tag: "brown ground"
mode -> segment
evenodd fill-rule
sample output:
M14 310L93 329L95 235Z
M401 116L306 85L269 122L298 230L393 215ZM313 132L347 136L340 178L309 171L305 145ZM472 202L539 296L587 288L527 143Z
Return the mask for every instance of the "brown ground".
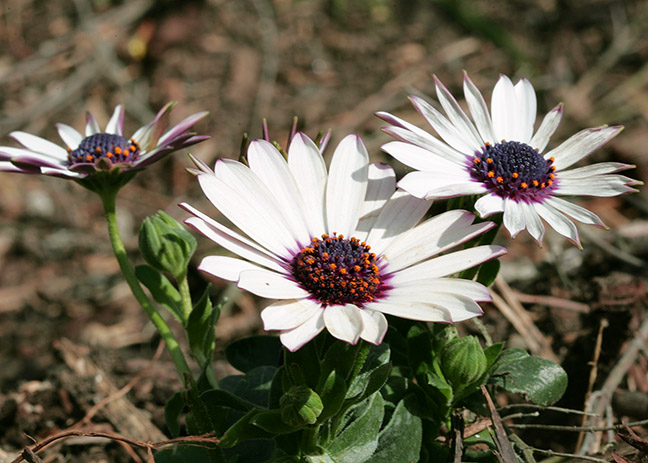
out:
M0 58L0 144L12 144L4 134L19 129L56 140L55 121L81 128L88 108L105 124L115 104L126 103L127 131L140 127L168 100L180 101L172 116L177 120L206 108L212 113L197 129L213 138L191 150L210 165L218 156L237 157L242 132L259 137L262 117L267 118L273 137L284 142L293 115L299 116L305 130L313 136L321 129L334 128L334 143L349 132L360 133L375 160L385 160L378 147L388 140L373 112L386 109L413 121L416 117L405 96L414 92L433 96L432 73L460 96L462 72L465 68L487 96L499 73L531 79L539 93L539 110L544 113L563 100L566 114L551 146L580 129L606 123L626 125L625 131L591 158L637 164L633 177L648 179L648 35L648 3L640 1L512 0L494 3L483 0L392 1L386 0L208 0L204 1L102 0L1 0L0 37L4 53ZM164 431L163 404L180 385L167 354L148 368L160 341L131 296L111 253L99 201L73 182L0 173L0 462L11 461L23 447L76 423L113 389L101 387L107 381L121 388L140 373L115 413L103 408L90 418L98 430L115 431L132 438L162 440L152 425ZM559 359L570 374L570 389L561 405L582 409L599 326L606 320L595 390L600 389L616 365L620 380L610 386L620 390L613 417L648 418L648 410L636 406L648 391L646 351L620 360L645 320L648 249L648 204L645 191L637 195L584 202L612 227L608 232L582 228L585 251L581 252L551 232L541 250L525 235L510 243L502 274L517 293L500 284L495 291L509 297L500 308L488 307L484 322L495 338ZM175 204L185 199L209 211L192 177L184 171L189 159L179 154L148 169L122 191L119 207L127 246L135 252L140 220L160 208L180 219L186 216ZM137 458L115 443L79 436L40 454L48 462L114 462ZM218 328L218 352L232 339L260 330L257 300L230 288L219 287L234 299ZM537 447L573 452L578 433L523 433L523 438ZM143 411L133 426L124 424L118 409L134 405ZM90 376L74 370L91 359L104 372ZM544 419L550 424L578 423L557 414ZM211 244L199 238L198 257L208 254ZM634 390L630 413L622 400ZM152 436L130 435L143 425ZM221 360L216 367L223 376L230 371ZM205 284L197 273L191 283L197 288ZM523 301L526 312L516 311L516 301ZM626 447L616 451L634 457Z

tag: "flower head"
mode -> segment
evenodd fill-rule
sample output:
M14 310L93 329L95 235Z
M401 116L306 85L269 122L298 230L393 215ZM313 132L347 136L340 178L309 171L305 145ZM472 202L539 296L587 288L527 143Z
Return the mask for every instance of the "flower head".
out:
M240 232L229 228L187 204L180 205L194 215L185 222L238 257L212 255L204 258L199 267L204 272L237 283L239 287L260 296L278 300L263 310L261 316L266 330L280 330L282 344L295 351L326 328L334 337L355 344L360 338L375 344L381 343L387 329L385 313L409 319L452 323L480 315L482 311L476 301L490 300L489 291L479 283L450 277L456 273L501 255L506 250L497 246L484 246L438 255L492 228L492 222L473 224L474 215L466 211L451 211L421 222L431 203L395 189L395 175L392 168L383 164L370 164L366 149L357 135L344 138L336 149L328 173L319 147L305 135L298 133L292 138L286 160L274 145L264 140L253 141L248 148L247 165L228 159L218 160L213 170L197 160L195 173L207 198Z
M130 138L125 138L123 134L124 111L120 104L116 107L105 129L102 131L93 115L88 113L84 136L69 125L57 124L58 133L64 143L63 147L37 136L19 131L12 132L10 136L24 148L0 146L0 171L28 173L38 173L79 180L85 179L99 172L106 173L133 172L140 170L174 151L207 139L187 130L209 113L203 112L190 116L168 131L164 133L174 103L168 103L159 111L154 120L139 129Z
M522 78L515 86L507 76L501 75L492 92L490 113L480 92L466 74L464 80L464 93L472 118L472 122L448 90L435 78L437 95L446 117L420 97L410 97L413 104L442 140L393 115L383 112L376 114L392 125L383 129L399 140L382 146L384 150L405 164L418 170L406 175L397 185L416 197L429 199L481 194L474 207L483 218L503 211L503 222L513 237L526 228L540 245L545 231L542 219L558 232L580 247L579 234L571 218L584 223L605 227L601 219L592 212L558 197L566 195L612 196L636 190L631 187L642 183L615 173L635 166L613 162L606 162L584 167L567 169L620 133L622 126L590 128L576 134L552 150L544 151L562 116L561 103L548 113L535 133L536 95L530 82Z

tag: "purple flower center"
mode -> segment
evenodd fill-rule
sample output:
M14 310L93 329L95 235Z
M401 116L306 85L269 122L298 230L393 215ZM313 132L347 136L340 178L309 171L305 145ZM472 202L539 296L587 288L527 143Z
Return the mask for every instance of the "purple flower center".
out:
M494 145L487 143L482 152L476 153L470 166L469 171L472 178L482 183L492 192L504 198L528 201L539 201L548 196L553 188L555 181L553 158L545 159L538 151L527 144L513 141L503 141Z
M380 274L380 269L376 255L370 252L370 246L356 238L345 239L342 234L330 236L323 234L321 238L314 237L309 245L303 248L293 259L291 264L293 276L297 282L325 307L329 305L336 305L353 304L360 307L364 304L375 299L386 287Z
M83 139L79 146L75 150L68 149L68 161L70 165L85 163L93 163L102 158L110 160L112 164L131 163L139 156L139 145L133 139L127 140L121 136L116 134L99 133L90 136Z

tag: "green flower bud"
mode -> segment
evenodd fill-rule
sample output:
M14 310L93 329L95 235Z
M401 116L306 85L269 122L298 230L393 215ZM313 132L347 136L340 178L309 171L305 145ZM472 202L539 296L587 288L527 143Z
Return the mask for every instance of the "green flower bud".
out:
M446 378L456 392L471 385L480 379L487 370L487 360L483 350L477 338L473 336L469 336L464 338L456 338L451 340L443 347L440 357L441 368Z
M159 271L170 274L177 280L185 277L188 265L197 245L195 238L178 222L162 211L158 211L156 215L145 218L140 228L139 239L140 251L148 264Z
M318 394L311 389L304 385L293 385L280 399L280 410L282 419L287 425L296 426L311 425L316 422L323 409L323 404Z

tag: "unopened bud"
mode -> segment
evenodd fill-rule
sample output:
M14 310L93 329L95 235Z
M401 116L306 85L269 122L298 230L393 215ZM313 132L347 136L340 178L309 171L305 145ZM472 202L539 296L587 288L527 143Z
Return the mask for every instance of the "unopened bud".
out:
M282 420L287 424L294 426L312 425L316 422L323 409L323 404L318 394L311 389L304 385L293 385L280 399L280 407Z
M177 280L186 276L187 267L197 245L195 238L178 222L162 211L158 211L158 213L145 219L140 227L139 240L140 251L147 263L159 271L170 274Z
M469 386L480 379L486 371L487 367L487 360L483 350L477 338L472 336L461 338L457 338L453 339L446 344L442 350L440 359L442 371L449 383L453 386L453 390L458 391Z

